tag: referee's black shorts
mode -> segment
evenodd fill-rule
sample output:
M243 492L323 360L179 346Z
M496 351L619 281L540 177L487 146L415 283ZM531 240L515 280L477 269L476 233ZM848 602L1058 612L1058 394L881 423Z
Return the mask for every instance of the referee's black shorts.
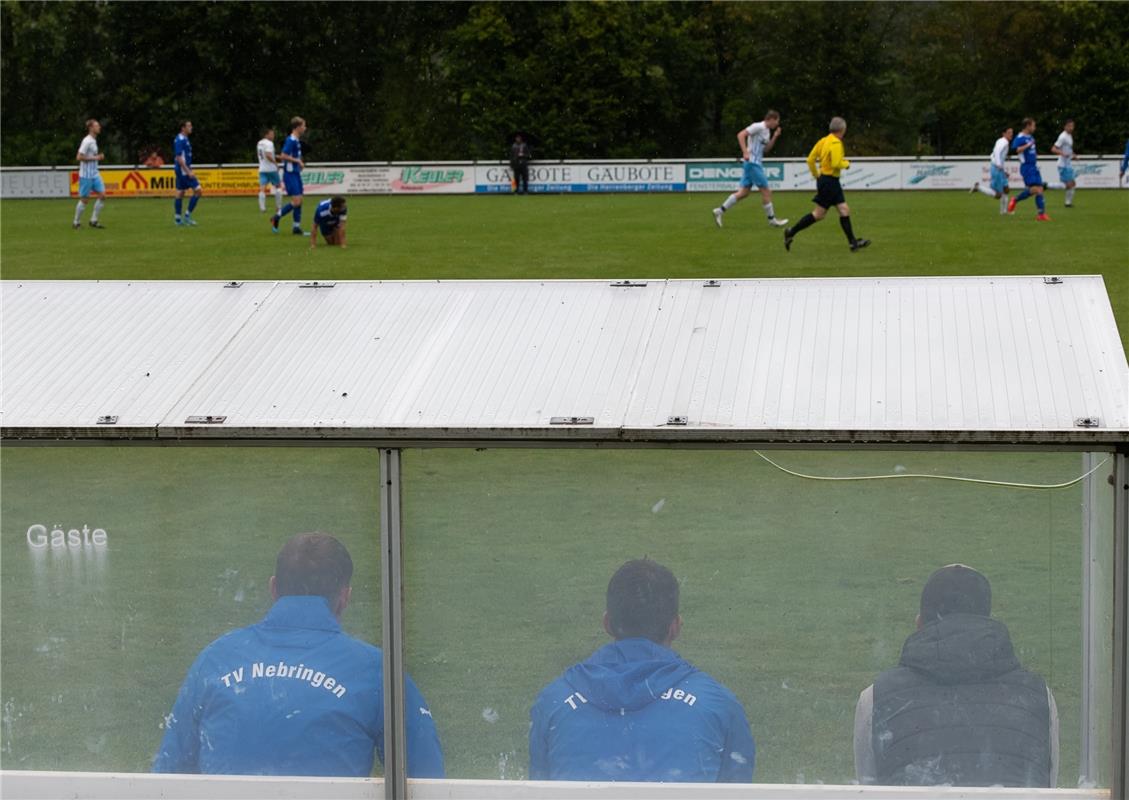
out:
M826 209L845 203L845 198L839 178L828 175L820 175L817 179L817 192L813 199L814 204Z

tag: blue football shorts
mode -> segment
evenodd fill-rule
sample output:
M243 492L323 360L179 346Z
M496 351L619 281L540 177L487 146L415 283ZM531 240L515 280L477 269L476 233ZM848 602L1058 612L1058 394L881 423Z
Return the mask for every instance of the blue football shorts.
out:
M1029 168L1021 168L1021 173L1025 186L1041 186L1044 182L1037 167L1031 167Z
M259 186L261 187L270 184L276 187L280 185L280 178L277 170L272 172L259 172Z
M1008 189L1008 177L1006 171L992 165L990 168L990 187L994 192L1001 193Z
M1075 180L1075 172L1073 167L1059 167L1058 172L1061 183L1068 183Z
M100 193L104 193L105 189L103 181L99 175L93 178L79 178L79 196L83 198L89 196L91 192Z
M179 191L193 190L200 187L199 180L195 177L190 177L177 173L176 176L176 190Z
M286 195L290 197L302 196L304 193L302 180L300 174L286 172L283 178Z
M768 182L763 167L759 164L749 161L743 162L743 171L739 186L743 188L768 188Z

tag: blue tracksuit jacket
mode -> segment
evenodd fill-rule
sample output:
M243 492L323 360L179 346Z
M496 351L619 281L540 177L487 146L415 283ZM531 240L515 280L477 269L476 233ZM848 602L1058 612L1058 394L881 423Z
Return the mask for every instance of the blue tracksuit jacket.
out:
M165 732L153 765L153 772L180 773L370 776L375 752L383 759L383 665L381 649L344 634L326 601L319 596L284 596L275 603L260 623L225 634L203 650L191 667L164 726ZM406 678L408 770L412 777L444 777L443 757L431 713L418 689Z
M641 637L611 643L598 650L586 661L570 668L541 692L531 710L529 779L540 780L711 782L752 782L756 750L744 709L732 692L669 649Z

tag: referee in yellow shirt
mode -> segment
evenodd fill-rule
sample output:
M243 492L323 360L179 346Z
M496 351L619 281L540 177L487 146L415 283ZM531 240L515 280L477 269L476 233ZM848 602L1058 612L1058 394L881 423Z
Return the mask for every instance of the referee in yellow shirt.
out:
M849 168L849 161L845 157L842 140L846 129L846 121L840 117L833 117L830 122L828 135L817 142L807 157L807 163L810 171L817 181L817 192L813 200L815 204L813 210L798 221L795 225L784 229L784 242L786 250L790 250L793 241L797 233L821 220L832 206L836 207L840 216L840 224L848 240L852 253L870 245L870 240L855 237L839 176L842 170Z

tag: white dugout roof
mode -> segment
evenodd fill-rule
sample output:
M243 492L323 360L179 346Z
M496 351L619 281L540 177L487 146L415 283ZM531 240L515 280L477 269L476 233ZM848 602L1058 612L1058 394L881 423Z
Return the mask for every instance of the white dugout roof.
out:
M293 282L2 282L2 425L5 439L339 439L450 443L475 441L728 443L917 442L1109 444L1129 438L1129 368L1101 276L591 281Z

